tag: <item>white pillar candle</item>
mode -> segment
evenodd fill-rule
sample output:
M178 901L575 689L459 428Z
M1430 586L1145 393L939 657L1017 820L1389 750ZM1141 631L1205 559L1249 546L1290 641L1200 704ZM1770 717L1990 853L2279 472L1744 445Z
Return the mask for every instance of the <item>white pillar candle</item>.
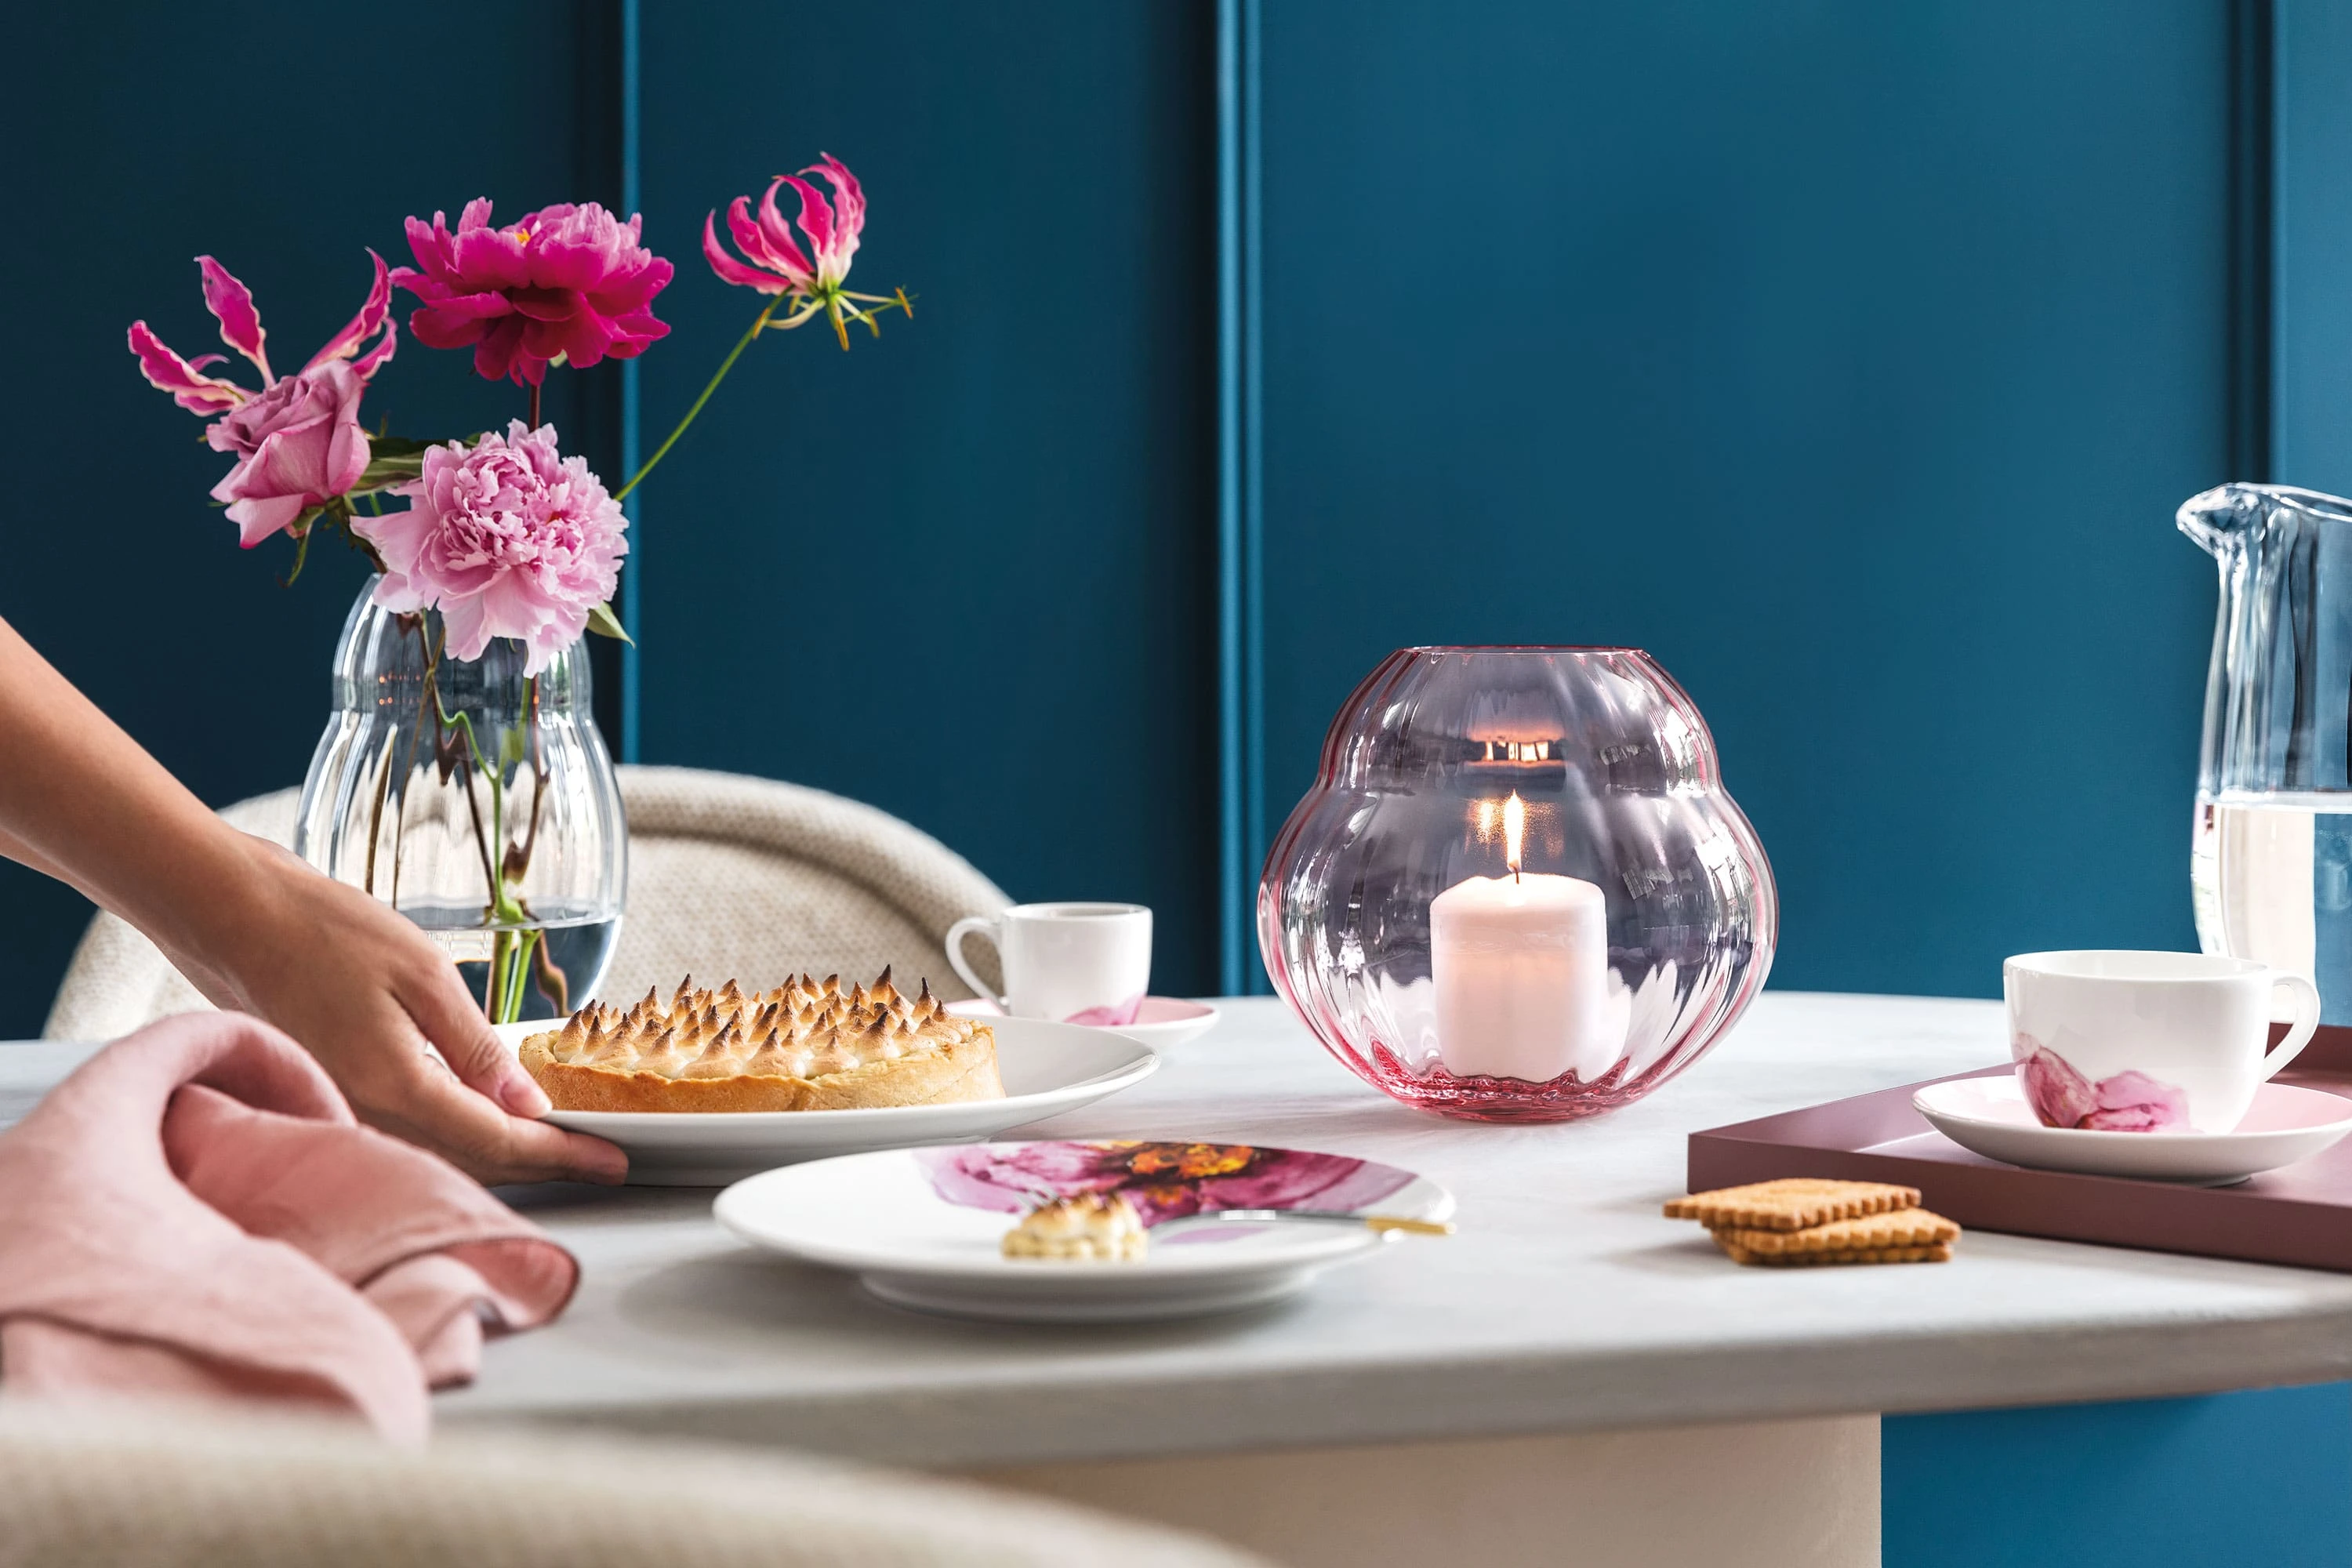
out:
M1514 792L1504 810L1509 873L1500 878L1474 876L1437 894L1430 907L1433 976L1440 1058L1447 1071L1457 1078L1481 1074L1544 1083L1573 1069L1588 1079L1606 1070L1622 1045L1609 1034L1606 894L1592 882L1554 874L1524 875L1519 868L1525 807Z

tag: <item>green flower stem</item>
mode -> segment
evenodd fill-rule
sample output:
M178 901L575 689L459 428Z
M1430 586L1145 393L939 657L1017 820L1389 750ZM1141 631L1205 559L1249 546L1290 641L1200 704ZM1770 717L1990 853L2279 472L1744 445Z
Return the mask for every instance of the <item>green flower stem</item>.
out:
M777 307L786 296L772 296L749 330L735 345L675 429L637 471L612 497L616 502L626 498L670 450L698 415L744 351L768 325Z

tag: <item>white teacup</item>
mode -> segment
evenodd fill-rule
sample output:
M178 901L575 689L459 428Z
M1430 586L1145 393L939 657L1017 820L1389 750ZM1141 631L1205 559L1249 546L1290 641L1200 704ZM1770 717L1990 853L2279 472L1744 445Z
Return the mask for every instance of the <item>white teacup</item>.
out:
M2310 981L2250 960L2187 952L2086 950L2024 954L2004 961L2003 977L2011 1044L2026 1099L2045 1125L2092 1130L2221 1133L2234 1130L2248 1112L2258 1087L2287 1065L2309 1042L2320 1021L2321 1001ZM2286 987L2294 998L2295 1022L2283 1041L2266 1053L2273 990Z
M1115 1027L1133 1023L1149 989L1152 932L1152 912L1145 906L1120 903L1060 902L1015 905L994 918L969 917L956 921L944 942L950 962L965 983L984 995L992 993L962 956L965 937L984 931L999 949L1005 992L995 998L1009 1016Z

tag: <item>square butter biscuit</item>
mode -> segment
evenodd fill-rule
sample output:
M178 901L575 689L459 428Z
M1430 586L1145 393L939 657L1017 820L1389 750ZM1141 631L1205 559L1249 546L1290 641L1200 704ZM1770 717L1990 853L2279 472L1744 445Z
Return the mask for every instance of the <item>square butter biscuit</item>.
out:
M1916 1207L1921 1195L1916 1188L1890 1184L1814 1178L1788 1178L1700 1193L1665 1204L1665 1217L1695 1219L1713 1229L1796 1231L1834 1221Z

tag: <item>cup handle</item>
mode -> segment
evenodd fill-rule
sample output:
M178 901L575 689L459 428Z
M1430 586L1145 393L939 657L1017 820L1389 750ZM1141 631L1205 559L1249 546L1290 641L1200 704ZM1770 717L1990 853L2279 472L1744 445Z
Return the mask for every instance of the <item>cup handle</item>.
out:
M2260 1077L2265 1082L2289 1064L2313 1038L2321 1018L2321 998L2313 984L2297 974L2283 973L2273 975L2273 987L2288 986L2295 993L2296 1016L2286 1037L2262 1059Z
M973 916L960 919L951 925L944 939L946 955L956 973L974 993L992 998L1009 1013L1009 999L995 994L967 963L962 953L963 940L970 934L983 933L1003 952L998 921L991 918ZM2315 1017L2315 992L2314 1012Z

